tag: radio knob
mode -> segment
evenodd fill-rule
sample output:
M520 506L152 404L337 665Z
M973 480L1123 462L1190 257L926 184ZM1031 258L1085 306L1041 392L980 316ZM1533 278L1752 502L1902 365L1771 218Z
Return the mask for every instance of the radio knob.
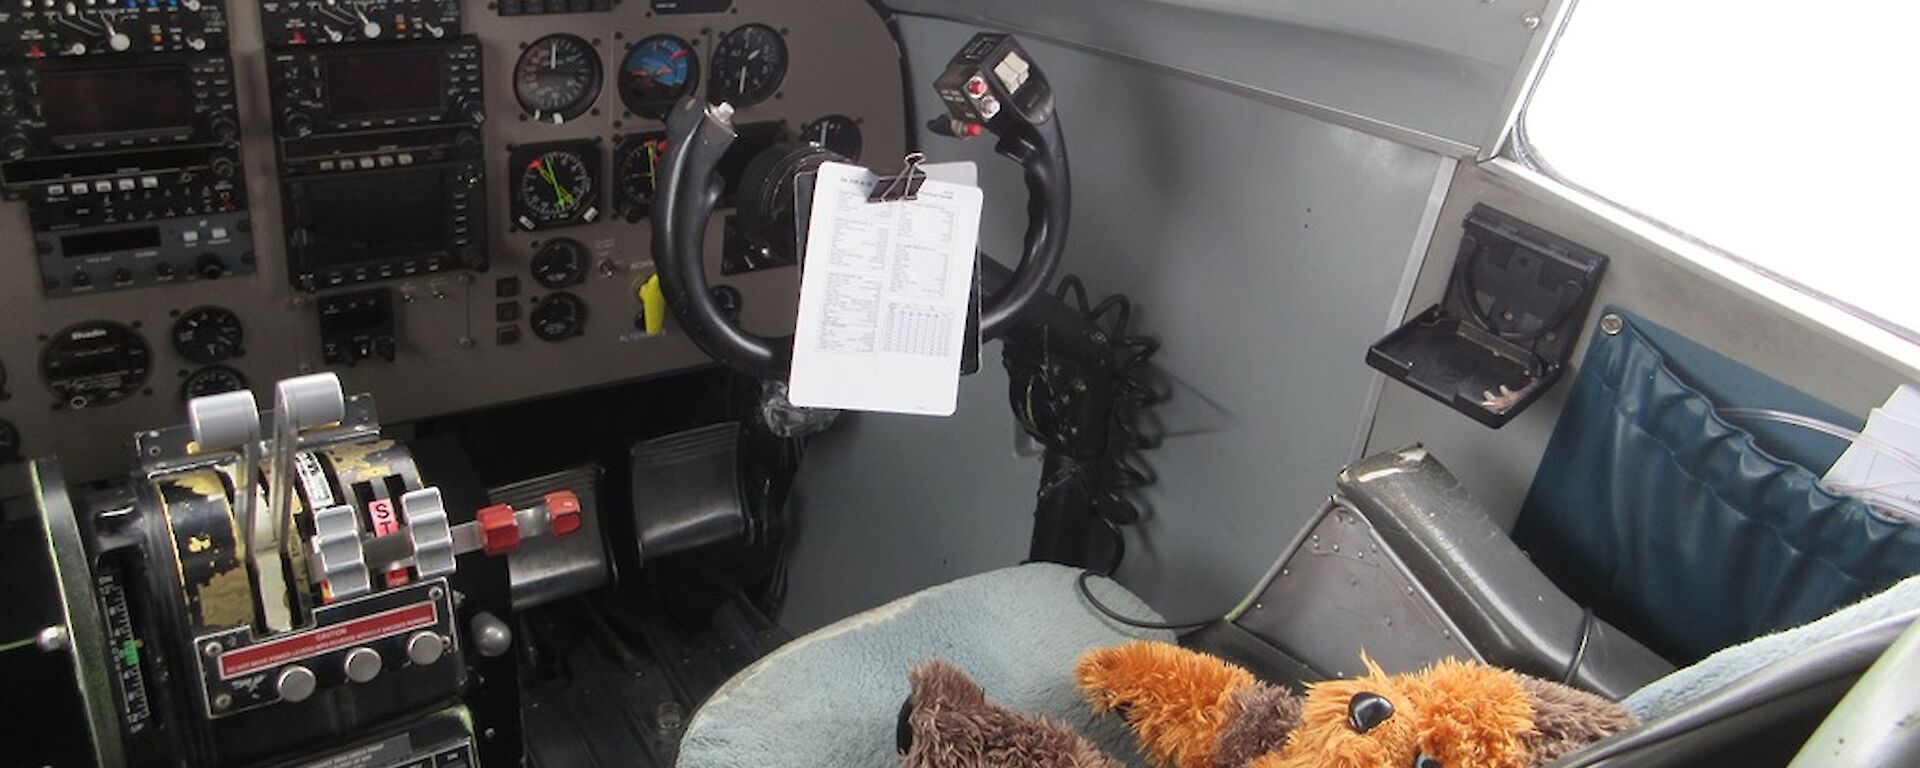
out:
M209 253L201 256L196 260L194 270L197 275L203 279L214 280L224 276L226 271L225 265L218 255Z
M211 132L216 140L223 144L231 144L238 137L238 126L232 118L224 116L214 117L210 125Z
M231 159L223 157L217 158L211 162L210 167L211 172L218 178L225 179L231 179L235 174L235 165Z
M200 0L185 0L183 7L189 12L198 12L201 8L201 4Z
M305 138L313 134L314 128L312 118L303 113L296 112L288 114L284 122L286 135L295 138Z
M484 105L477 101L468 100L462 103L460 107L461 114L465 117L470 124L478 126L484 123L486 119Z
M127 284L133 282L133 274L131 270L126 268L119 268L114 271L113 275L113 279L116 284Z
M28 153L30 145L26 137L18 133L12 133L0 139L0 152L10 159L16 160L24 158Z
M157 277L164 279L169 279L173 277L175 273L175 268L171 264L162 262L155 267L155 273Z

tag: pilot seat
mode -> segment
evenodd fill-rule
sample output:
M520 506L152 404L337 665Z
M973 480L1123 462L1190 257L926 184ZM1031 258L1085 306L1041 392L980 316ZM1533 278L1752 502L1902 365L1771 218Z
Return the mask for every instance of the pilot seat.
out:
M1784 765L1877 659L1897 667L1895 643L1920 614L1920 530L1827 490L1801 465L1772 456L1680 377L1635 325L1610 313L1610 332L1595 335L1513 537L1426 448L1416 445L1363 458L1338 473L1338 489L1280 556L1256 590L1229 616L1179 637L1177 642L1239 663L1267 680L1294 686L1359 672L1361 649L1392 673L1448 657L1472 659L1563 682L1624 702L1645 724L1565 758L1555 766ZM953 661L1008 707L1068 722L1112 754L1139 760L1117 718L1093 718L1075 690L1071 669L1078 653L1132 639L1174 640L1174 628L1122 587L1106 578L1086 578L1067 566L1032 563L959 580L885 604L807 635L742 672L704 704L690 724L678 763L686 768L783 765L889 765L897 760L892 751L909 668L933 657ZM1920 748L1913 737L1881 735L1848 762L1879 765ZM1139 627L1116 621L1109 612L1138 619Z

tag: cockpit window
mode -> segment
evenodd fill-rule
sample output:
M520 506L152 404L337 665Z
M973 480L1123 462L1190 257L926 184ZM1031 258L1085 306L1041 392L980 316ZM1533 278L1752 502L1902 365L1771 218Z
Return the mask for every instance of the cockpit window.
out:
M1608 0L1580 3L1572 10L1523 114L1513 152L1537 169L1863 317L1920 343L1920 151L1913 138L1920 115L1915 76L1920 73L1920 4L1889 1L1859 5L1755 3L1736 0Z

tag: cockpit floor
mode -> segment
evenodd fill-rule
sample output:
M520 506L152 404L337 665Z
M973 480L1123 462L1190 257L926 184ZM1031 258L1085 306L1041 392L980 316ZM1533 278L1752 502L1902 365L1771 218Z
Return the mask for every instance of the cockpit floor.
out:
M617 593L596 593L524 613L522 675L524 723L534 766L673 766L687 721L697 706L737 672L786 641L790 637L751 606L738 599L721 604L706 627L695 629L673 620L661 607Z

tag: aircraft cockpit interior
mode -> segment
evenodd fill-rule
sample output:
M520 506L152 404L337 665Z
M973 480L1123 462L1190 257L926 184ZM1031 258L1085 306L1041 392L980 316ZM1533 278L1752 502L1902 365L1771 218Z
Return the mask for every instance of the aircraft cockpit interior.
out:
M1590 0L0 0L0 765L36 768L1527 768L1920 766L1920 323L1910 247L1920 157L1897 146L1920 10Z

